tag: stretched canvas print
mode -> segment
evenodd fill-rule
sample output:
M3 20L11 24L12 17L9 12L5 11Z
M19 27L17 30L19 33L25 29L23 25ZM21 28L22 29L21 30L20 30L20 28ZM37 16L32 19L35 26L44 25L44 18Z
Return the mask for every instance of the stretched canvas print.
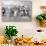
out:
M32 2L31 1L27 1L21 0L23 1L17 0L19 1L15 0L17 1L2 1L3 6L2 7L2 21L7 22L15 22L16 21L21 22L19 21L23 22L27 21L31 21L32 11Z

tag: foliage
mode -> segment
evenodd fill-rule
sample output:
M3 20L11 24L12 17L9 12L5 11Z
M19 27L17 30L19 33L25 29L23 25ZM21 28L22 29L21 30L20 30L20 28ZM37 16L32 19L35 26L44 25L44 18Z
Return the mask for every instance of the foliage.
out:
M36 15L36 19L40 21L45 20L46 20L46 14L42 14L37 16Z
M8 36L10 39L12 36L16 36L18 32L15 26L6 26L5 32L6 36Z

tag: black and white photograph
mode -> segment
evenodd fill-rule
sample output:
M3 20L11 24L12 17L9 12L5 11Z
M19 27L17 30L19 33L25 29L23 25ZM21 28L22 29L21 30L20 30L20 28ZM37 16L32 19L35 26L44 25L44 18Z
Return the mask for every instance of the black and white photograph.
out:
M23 1L8 1L10 2L6 1L3 1L2 12L2 21L5 22L26 22L31 21L32 15L32 2L31 1L27 1L21 0Z

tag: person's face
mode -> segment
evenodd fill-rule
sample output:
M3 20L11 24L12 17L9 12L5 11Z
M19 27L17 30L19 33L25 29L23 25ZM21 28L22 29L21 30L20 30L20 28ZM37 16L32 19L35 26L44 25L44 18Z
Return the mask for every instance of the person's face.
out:
M46 8L42 8L42 12L46 14Z

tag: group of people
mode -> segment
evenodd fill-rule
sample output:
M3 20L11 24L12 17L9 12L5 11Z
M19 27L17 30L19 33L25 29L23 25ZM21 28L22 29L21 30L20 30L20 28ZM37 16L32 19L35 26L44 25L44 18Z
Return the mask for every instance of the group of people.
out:
M12 8L7 8L9 7L5 8L3 6L2 11L4 17L5 15L8 16L29 16L30 8L27 6L20 6L16 7L16 6Z
M17 14L21 16L28 16L30 11L30 8L29 7L21 6L22 7L18 7L17 12L18 10Z

